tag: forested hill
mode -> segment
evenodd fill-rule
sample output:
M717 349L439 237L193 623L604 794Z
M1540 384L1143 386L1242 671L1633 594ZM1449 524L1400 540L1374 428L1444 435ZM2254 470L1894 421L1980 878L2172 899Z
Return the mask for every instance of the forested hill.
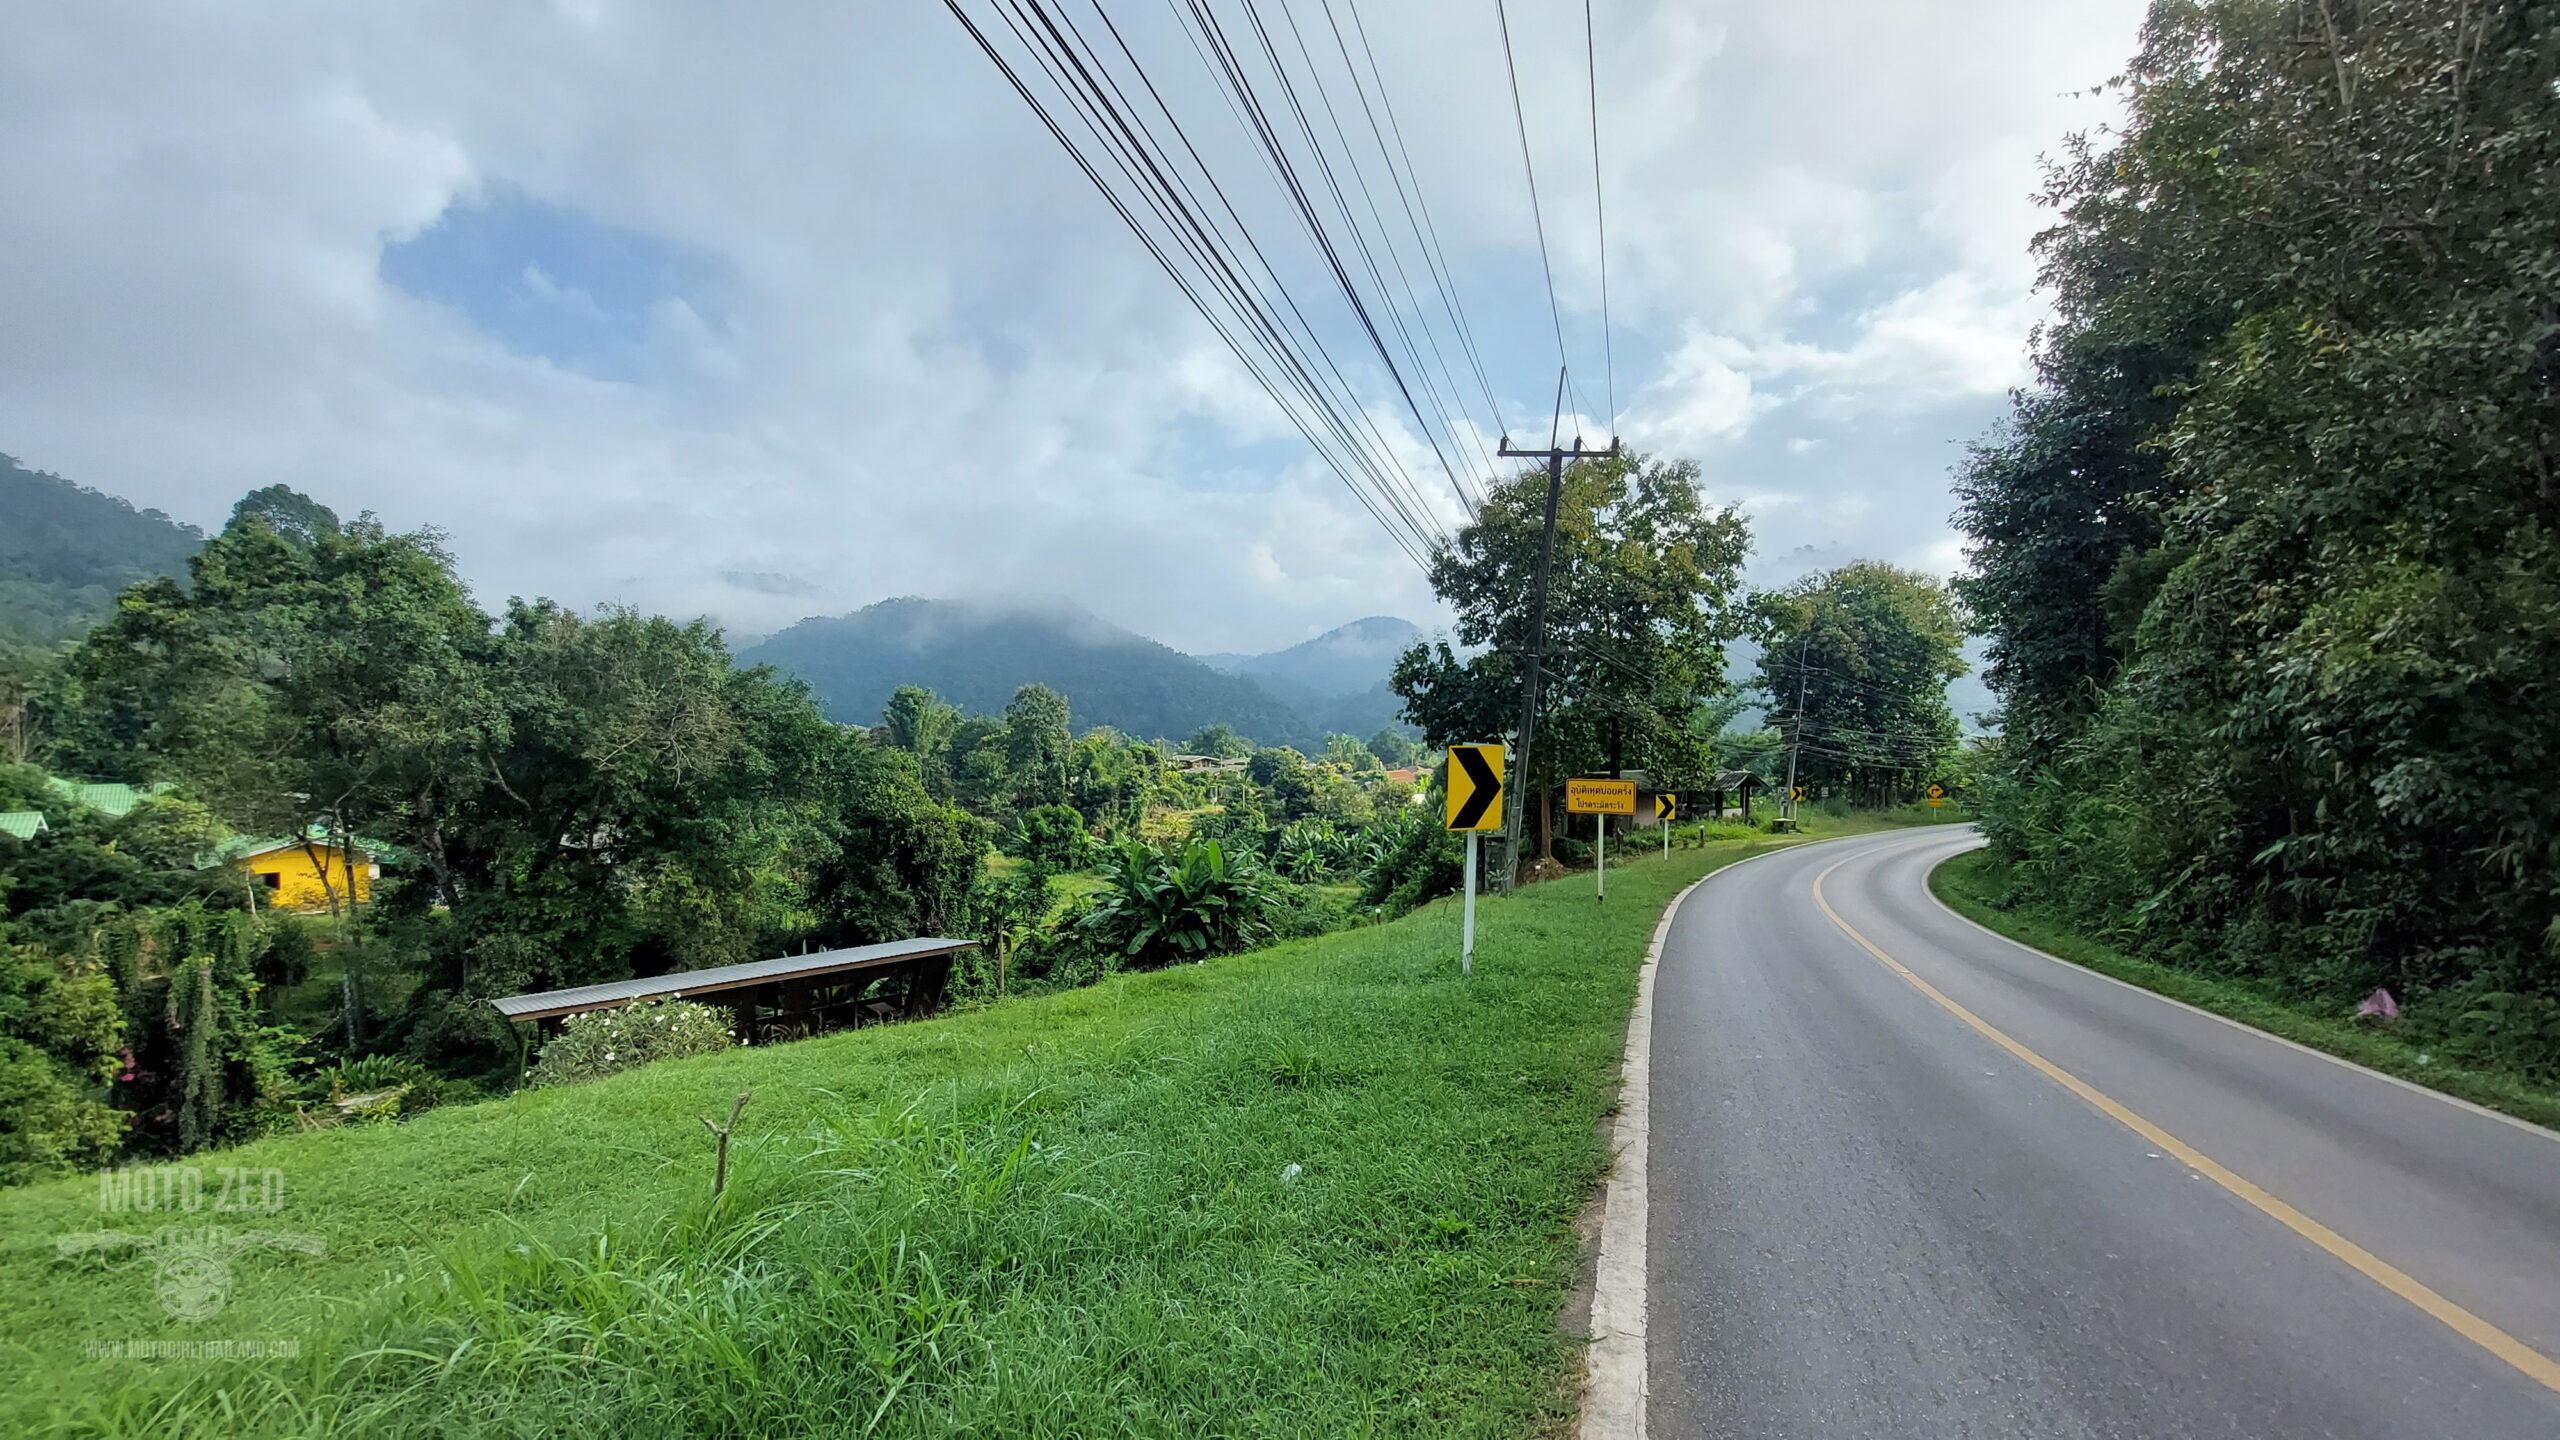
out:
M1065 604L1035 611L901 597L840 617L807 619L739 653L740 663L770 663L808 681L829 717L842 723L876 725L889 694L900 685L922 685L967 713L999 713L1020 685L1043 683L1068 697L1077 729L1106 724L1136 738L1184 737L1209 724L1222 723L1265 744L1320 745L1322 730L1251 679L1227 673Z
M1261 655L1215 654L1198 657L1216 669L1249 678L1275 695L1322 731L1368 736L1383 728L1400 725L1402 701L1386 685L1399 654L1422 637L1421 628L1399 618L1377 616L1354 621L1292 647Z
M112 609L117 592L130 583L159 574L185 576L187 560L203 545L203 533L154 510L137 510L124 500L82 487L57 475L26 469L10 456L0 455L0 641L47 646L82 633Z

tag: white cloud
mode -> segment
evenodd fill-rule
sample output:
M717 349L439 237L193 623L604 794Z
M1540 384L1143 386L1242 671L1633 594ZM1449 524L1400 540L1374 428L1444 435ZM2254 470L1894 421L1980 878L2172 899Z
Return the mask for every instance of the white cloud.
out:
M0 25L0 216L0 450L205 524L248 488L280 481L398 525L442 525L486 601L521 592L717 613L756 631L895 594L1073 594L1107 616L1193 649L1255 649L1370 612L1434 618L1421 579L1139 251L939 7L808 3L703 9L594 0L398 9L295 0L212 7L167 4L14 7ZM1752 497L1769 557L1837 546L1933 563L1944 551L1946 449L1990 417L2038 310L2027 291L2034 156L2091 113L2062 94L2106 75L2131 48L2138 2L1911 7L1873 0L1603 6L1600 61L1618 393L1630 435L1706 458L1717 493ZM385 285L380 250L497 185L718 260L736 290L713 320L675 296L654 305L639 379L605 382L511 352L450 309ZM1365 8L1508 422L1522 435L1546 417L1555 357L1499 58L1485 6L1450 2ZM1561 303L1585 406L1603 404L1586 111L1577 14L1513 7ZM1455 512L1438 460L1371 375L1373 412L1436 513Z

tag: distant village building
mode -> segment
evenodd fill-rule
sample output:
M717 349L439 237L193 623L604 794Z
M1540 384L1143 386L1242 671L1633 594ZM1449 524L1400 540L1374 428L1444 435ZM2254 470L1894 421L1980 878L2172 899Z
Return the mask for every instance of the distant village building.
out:
M119 783L84 783L48 776L47 787L67 804L86 807L110 818L120 819L129 816L143 799L169 792L175 787L166 781L140 786Z
M139 787L120 783L91 784L47 776L44 786L69 809L85 807L109 818L120 819L130 815L143 799L170 791L174 787L165 781ZM28 842L53 830L44 810L0 812L0 833Z
M316 827L307 838L231 838L197 861L201 869L226 864L247 873L262 903L277 908L297 910L327 909L334 899L339 903L369 901L371 883L383 876L383 866L396 858L392 847L357 836L345 850L329 842L325 832Z

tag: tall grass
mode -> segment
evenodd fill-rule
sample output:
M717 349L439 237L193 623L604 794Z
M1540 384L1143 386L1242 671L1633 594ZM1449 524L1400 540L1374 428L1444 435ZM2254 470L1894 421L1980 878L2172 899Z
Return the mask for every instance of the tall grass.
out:
M1522 1435L1568 1425L1578 1357L1555 1321L1577 1260L1572 1221L1608 1160L1601 1138L1637 963L1661 905L1684 883L1767 842L1730 842L1631 863L1603 906L1579 886L1544 885L1481 906L1475 978L1455 975L1456 911L1442 902L1400 921L925 1023L665 1063L589 1085L431 1114L404 1125L267 1142L223 1161L284 1168L298 1207L274 1222L331 1236L327 1260L242 1264L230 1333L301 1336L299 1360L194 1366L79 1360L83 1339L181 1331L158 1317L145 1279L51 1256L50 1236L84 1222L81 1191L58 1185L0 1198L0 1307L14 1339L0 1428L105 1436L380 1435ZM729 1190L713 1202L699 1121L743 1089L753 1092Z

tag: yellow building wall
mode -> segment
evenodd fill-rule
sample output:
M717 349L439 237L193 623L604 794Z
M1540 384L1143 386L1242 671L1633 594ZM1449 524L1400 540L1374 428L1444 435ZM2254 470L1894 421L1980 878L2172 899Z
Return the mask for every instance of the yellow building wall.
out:
M299 845L246 858L238 863L256 877L266 904L287 909L327 909L331 898L311 855L316 854L329 866L329 879L342 903L351 895L358 902L369 901L371 858L365 851L355 850L353 866L333 847L315 846L308 852Z

